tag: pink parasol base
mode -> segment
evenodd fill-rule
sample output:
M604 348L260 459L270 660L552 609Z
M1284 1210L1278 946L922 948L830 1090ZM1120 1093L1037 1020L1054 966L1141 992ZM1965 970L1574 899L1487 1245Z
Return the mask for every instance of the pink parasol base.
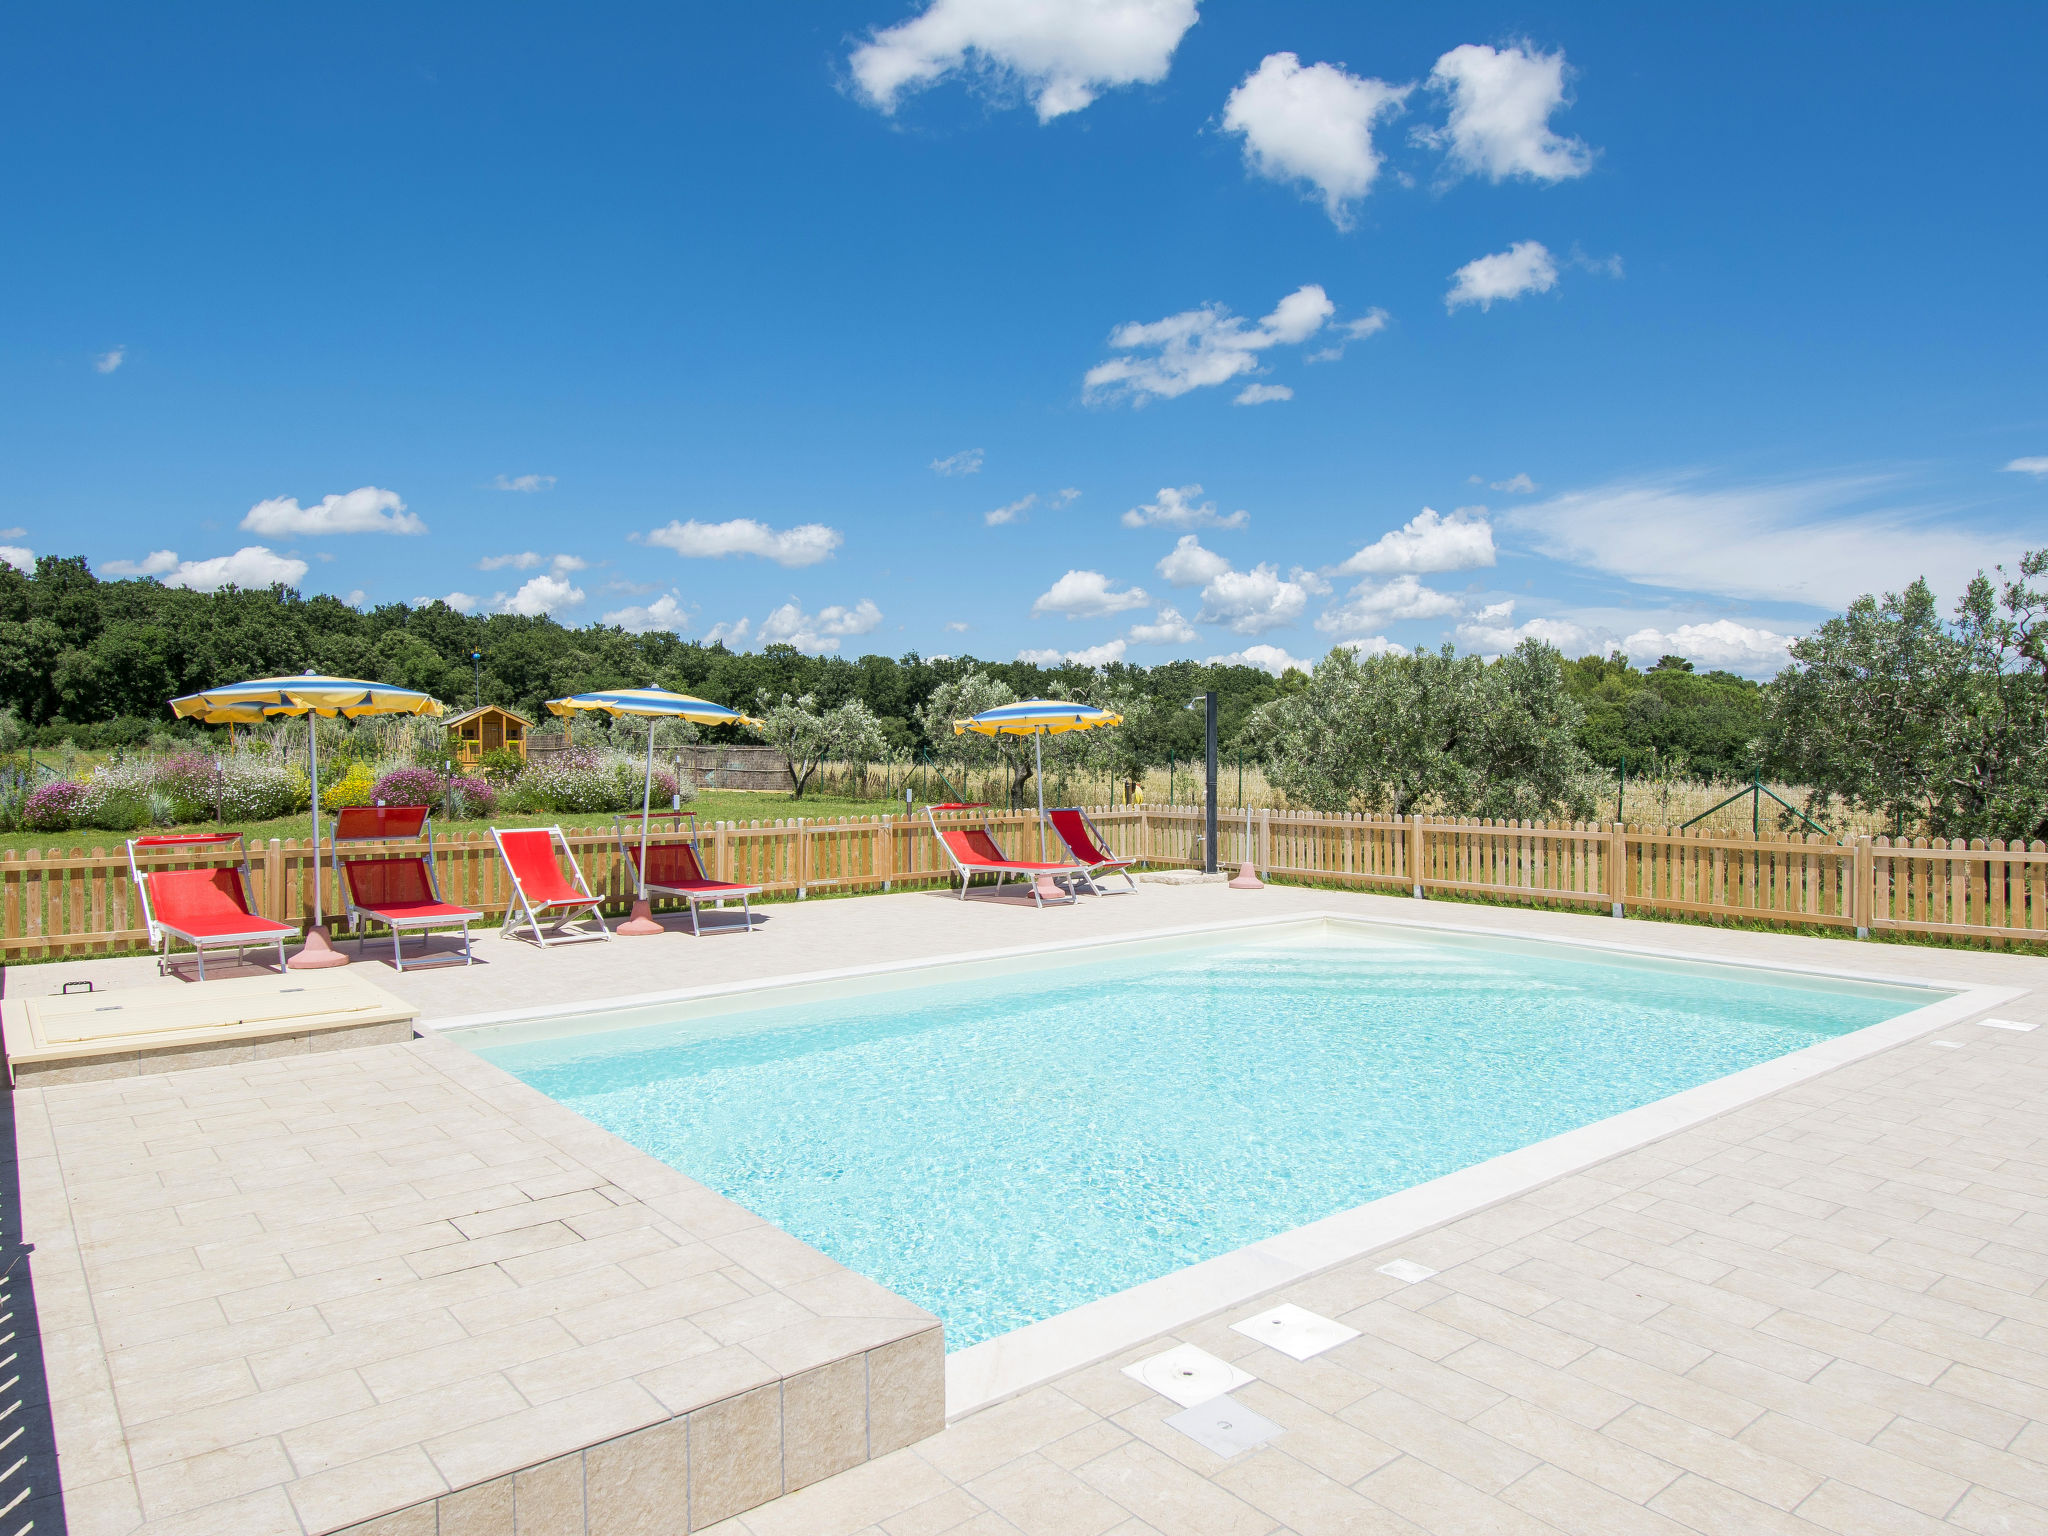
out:
M1242 864L1239 874L1229 882L1229 888L1240 890L1258 890L1264 888L1264 882L1259 879L1251 862L1247 861Z
M650 900L643 898L636 900L631 915L614 930L618 934L632 936L653 936L665 933L665 928L652 917Z
M289 969L296 970L324 969L345 966L351 963L349 957L334 948L325 927L314 927L307 932L304 945L301 950L291 955L286 962Z
M1040 901L1067 901L1071 899L1071 893L1061 887L1050 874L1041 874L1035 879L1036 893Z

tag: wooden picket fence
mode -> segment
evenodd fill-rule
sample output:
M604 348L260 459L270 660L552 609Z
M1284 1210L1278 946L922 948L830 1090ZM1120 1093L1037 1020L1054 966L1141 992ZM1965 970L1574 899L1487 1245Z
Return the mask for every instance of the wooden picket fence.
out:
M1665 912L1689 918L2048 943L2048 844L1856 838L1842 843L1799 834L1751 839L1609 824L1319 814L1267 810L1219 816L1217 862L1228 869L1249 861L1265 876L1401 893ZM951 869L924 817L883 817L714 824L702 829L701 843L719 878L760 886L771 896L849 893L950 884ZM147 940L124 848L0 855L0 960L29 960L135 951ZM1200 865L1204 814L1198 807L1097 808L1089 813L1113 850L1156 868ZM264 915L299 924L311 920L315 871L307 841L273 839L250 846L254 901ZM437 870L445 899L501 917L511 894L494 843L481 837L436 840ZM570 847L592 888L617 912L629 906L634 881L610 831L570 831ZM1000 840L1021 858L1037 856L1037 817L1028 812L984 814ZM331 866L319 870L326 912L341 905ZM210 860L156 856L150 868L176 868ZM425 853L424 843L387 845L392 853Z

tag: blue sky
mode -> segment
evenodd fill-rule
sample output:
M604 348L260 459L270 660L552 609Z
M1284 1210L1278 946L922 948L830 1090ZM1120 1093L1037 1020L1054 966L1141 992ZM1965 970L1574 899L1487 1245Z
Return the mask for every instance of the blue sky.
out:
M192 585L284 578L371 604L422 597L852 653L1313 658L1337 643L1499 649L1532 632L1577 653L1611 644L1769 675L1795 636L1860 592L1927 575L1948 600L1972 571L2048 541L2048 328L2043 305L2048 8L2025 6L1376 6L1216 0L789 0L770 7L22 7L5 22L0 174L11 237L0 248L0 558L83 553L103 575L141 572Z

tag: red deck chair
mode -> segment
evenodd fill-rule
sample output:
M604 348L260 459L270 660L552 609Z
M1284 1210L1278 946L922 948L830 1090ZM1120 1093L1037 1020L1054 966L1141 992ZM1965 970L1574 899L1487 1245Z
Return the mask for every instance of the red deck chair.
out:
M250 945L276 945L280 972L285 968L284 941L298 934L296 926L254 914L250 897L251 880L245 841L240 833L157 834L127 841L129 867L140 896L150 946L158 951L159 974L167 972L172 938L183 940L195 950L200 981L205 979L205 952L211 948L234 948L239 956ZM142 871L137 864L138 851L211 850L224 854L229 844L235 845L236 862L204 868Z
M711 879L706 875L696 837L694 812L671 812L668 818L673 824L669 833L655 836L683 836L681 841L648 842L644 881L648 894L679 897L687 901L694 936L701 936L698 907L705 901L742 900L744 931L752 932L750 898L763 888ZM637 814L615 819L615 831L624 862L639 876L640 850L638 828L629 834L624 821L640 819Z
M371 806L341 808L331 833L332 859L351 922L357 927L359 953L371 923L390 928L396 970L405 970L401 940L405 930L420 933L423 945L428 932L438 928L460 927L464 946L463 965L473 963L468 926L485 914L442 901L434 866L430 811L426 806ZM393 854L342 860L343 845L415 839L425 836L426 856Z
M545 948L549 941L541 926L545 917L559 930L572 913L584 911L598 924L599 933L571 929L557 934L557 941L611 938L602 916L601 903L591 892L559 826L511 830L490 829L513 883L513 895L501 932L508 936L523 923L531 926L536 942ZM565 877L557 857L558 846L573 878Z
M938 812L965 810L974 806L954 803L928 806L927 815L937 840L961 877L960 898L965 901L971 881L977 875L992 874L998 877L993 892L997 894L1012 875L1025 877L1036 905L1042 908L1045 903L1038 876L1086 876L1086 867L1069 861L1038 862L1012 859L1001 847L986 824L976 827L958 825L944 826L938 822ZM1078 899L1070 889L1063 899L1070 904Z
M1081 807L1050 809L1047 814L1057 834L1073 856L1088 866L1083 878L1096 894L1104 894L1096 876L1122 874L1130 891L1136 891L1135 881L1130 872L1138 860L1119 858L1106 848L1092 820Z

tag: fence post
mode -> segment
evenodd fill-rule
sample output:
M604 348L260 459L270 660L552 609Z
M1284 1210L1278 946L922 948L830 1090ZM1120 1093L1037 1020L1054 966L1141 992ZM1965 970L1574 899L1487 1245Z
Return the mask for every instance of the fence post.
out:
M892 878L895 871L895 850L893 817L884 813L879 819L879 830L877 834L880 840L876 867L882 875L881 889L886 894L892 889Z
M1866 940L1870 935L1875 903L1874 861L1872 839L1869 834L1858 835L1855 846L1853 872L1853 915L1856 937Z
M1138 856L1141 861L1148 863L1151 846L1149 812L1146 806L1140 805L1138 809Z
M1611 915L1618 919L1623 917L1627 890L1627 835L1624 823L1612 823L1609 841L1609 893L1611 901Z
M1270 807L1262 807L1260 811L1258 848L1256 855L1258 866L1263 878L1270 880L1272 871L1272 812Z
M1412 883L1412 894L1415 899L1424 899L1424 850L1425 844L1424 819L1421 813L1413 813L1410 821L1408 854L1409 872Z
M807 876L810 870L809 855L809 833L807 819L799 817L796 821L795 859L796 865L797 899L801 901L807 898Z

